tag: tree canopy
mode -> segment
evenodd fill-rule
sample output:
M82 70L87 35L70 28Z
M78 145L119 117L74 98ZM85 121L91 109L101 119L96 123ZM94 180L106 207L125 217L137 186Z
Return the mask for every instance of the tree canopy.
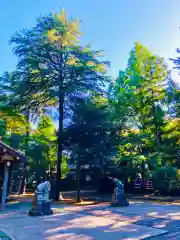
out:
M56 199L59 200L60 182L70 171L68 163L76 164L77 174L79 174L82 165L98 166L103 172L109 167L123 168L127 172L143 173L143 176L157 169L171 166L179 168L180 164L180 87L173 80L168 66L163 58L153 53L141 43L136 42L130 52L126 68L120 71L116 79L108 75L109 61L104 60L103 51L96 51L89 46L84 46L81 41L80 21L69 18L63 9L60 14L51 13L37 19L36 25L32 28L21 30L15 33L10 40L13 47L13 52L17 58L17 65L13 72L4 72L0 78L0 138L15 148L25 152L29 159L28 172L30 177L33 173L44 178L51 177L55 171L56 177ZM171 60L179 71L180 65L180 57ZM57 113L57 119L54 118L53 112Z

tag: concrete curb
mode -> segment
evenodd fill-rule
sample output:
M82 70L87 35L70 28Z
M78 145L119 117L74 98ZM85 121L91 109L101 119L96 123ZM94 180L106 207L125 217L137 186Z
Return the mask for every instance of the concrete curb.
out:
M173 202L178 201L172 198L162 198L148 197L139 197L131 196L127 196L128 199L134 200L149 201L165 202Z

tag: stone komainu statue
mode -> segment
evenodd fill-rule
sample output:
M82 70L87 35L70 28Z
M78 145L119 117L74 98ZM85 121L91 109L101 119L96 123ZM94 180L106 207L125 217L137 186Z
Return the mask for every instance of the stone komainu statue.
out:
M51 202L49 198L51 187L51 185L49 181L47 181L40 183L37 187L35 192L34 199L32 204L32 208L29 212L29 215L32 216L38 216L49 215L53 214L53 211L51 209Z
M51 188L51 185L49 181L46 181L41 183L37 186L35 194L37 195L37 201L49 201L49 196Z
M124 185L119 179L110 177L108 178L111 179L115 184L114 193L116 196L116 202L111 204L113 206L129 206L129 203L126 198L124 194Z

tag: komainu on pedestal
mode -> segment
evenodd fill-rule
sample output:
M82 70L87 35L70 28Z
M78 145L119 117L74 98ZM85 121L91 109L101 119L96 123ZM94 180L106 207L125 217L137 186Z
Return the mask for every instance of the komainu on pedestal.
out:
M111 206L115 207L128 206L129 206L129 203L125 196L124 191L124 185L119 179L115 178L108 177L110 178L108 179L111 179L115 185L114 192L112 196L112 201Z
M45 182L39 184L36 189L34 196L34 198L32 204L32 208L29 212L29 215L32 216L40 216L49 215L53 214L53 212L51 208L51 200L49 198L51 187L51 185L49 181L45 181Z

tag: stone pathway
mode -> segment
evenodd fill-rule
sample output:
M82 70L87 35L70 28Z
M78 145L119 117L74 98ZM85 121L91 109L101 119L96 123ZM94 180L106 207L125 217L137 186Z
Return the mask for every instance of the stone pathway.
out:
M74 206L57 204L52 206L56 209L56 213L52 216L38 217L30 217L27 215L27 211L31 205L26 204L25 206L19 205L19 209L15 208L9 208L6 213L0 215L0 229L6 233L13 240L27 240L31 239L36 240L97 240L102 240L111 239L116 240L123 239L121 240L156 239L180 239L180 207L166 204L153 204L140 202L138 203L131 203L130 207L113 208L106 204L104 204L93 206Z

